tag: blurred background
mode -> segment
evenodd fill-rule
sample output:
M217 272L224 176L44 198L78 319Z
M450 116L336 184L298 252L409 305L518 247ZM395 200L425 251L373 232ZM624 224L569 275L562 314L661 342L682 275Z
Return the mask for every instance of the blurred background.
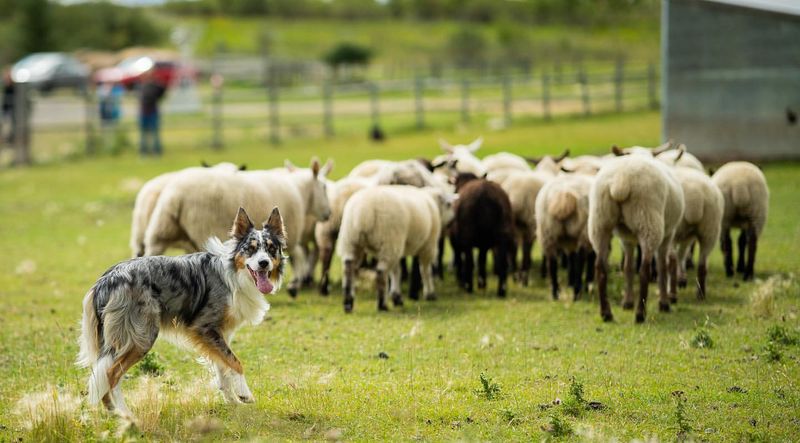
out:
M87 2L38 0L0 0L0 57L6 85L13 83L19 94L4 108L0 162L4 165L44 162L89 155L113 155L136 149L138 92L145 71L168 88L163 104L162 133L166 147L216 148L248 142L279 144L288 139L332 137L362 133L377 140L396 134L434 128L457 131L462 124L491 131L565 115L585 116L659 108L661 2L657 0L232 0Z

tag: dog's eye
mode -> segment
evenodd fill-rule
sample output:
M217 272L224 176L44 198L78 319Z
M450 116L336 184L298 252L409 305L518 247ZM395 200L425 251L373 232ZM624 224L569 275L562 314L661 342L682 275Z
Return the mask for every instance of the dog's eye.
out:
M268 248L268 252L272 255L275 255L277 250L276 246L272 245L271 244Z

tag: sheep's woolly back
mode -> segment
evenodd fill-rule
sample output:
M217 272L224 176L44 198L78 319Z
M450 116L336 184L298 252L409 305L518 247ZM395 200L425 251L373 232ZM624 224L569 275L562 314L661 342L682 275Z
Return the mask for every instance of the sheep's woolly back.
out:
M516 224L526 226L532 230L530 234L535 235L536 217L536 213L535 204L537 196L544 185L551 178L546 174L541 173L534 171L517 171L510 171L506 178L502 181L501 186L508 196L511 206L512 212L512 216Z
M364 252L372 254L382 263L393 265L403 256L423 255L430 260L435 256L441 225L439 210L433 196L429 193L416 187L396 185L383 185L364 189L354 194L345 206L340 232L337 252L344 260L358 258Z
M550 200L548 206L548 213L558 220L563 221L573 215L577 208L577 199L574 193L566 190L555 192Z
M528 171L530 168L526 160L518 155L505 152L499 152L501 153L494 154L484 157L481 161L487 172L491 174L493 172L499 170L515 170Z
M747 162L731 162L724 165L717 170L712 179L721 191L725 201L725 206L722 225L742 227L751 223L759 236L764 226L768 215L769 191L765 176L757 166Z
M372 160L367 160L355 166L348 175L348 177L357 177L366 178L373 177L385 167L394 163L392 161L377 159L370 159Z

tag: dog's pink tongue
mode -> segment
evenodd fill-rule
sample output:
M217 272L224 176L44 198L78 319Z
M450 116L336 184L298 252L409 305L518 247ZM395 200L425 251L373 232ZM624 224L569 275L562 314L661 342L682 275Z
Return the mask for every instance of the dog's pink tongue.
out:
M267 294L272 292L273 286L271 282L269 281L267 272L256 272L257 287L259 291L263 294Z

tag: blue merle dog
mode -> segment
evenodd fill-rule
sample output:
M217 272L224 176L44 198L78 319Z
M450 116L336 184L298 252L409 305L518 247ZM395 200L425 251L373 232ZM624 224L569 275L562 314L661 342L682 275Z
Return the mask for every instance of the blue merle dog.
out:
M244 378L242 365L229 346L233 334L243 324L259 324L270 307L262 294L273 294L280 288L285 262L286 235L280 212L276 206L261 229L256 229L244 209L239 209L228 239L225 243L213 236L206 244L207 251L175 257L155 256L136 258L114 265L100 277L84 298L80 351L77 362L81 367L93 367L89 382L89 400L93 405L102 401L106 408L131 421L133 417L122 396L120 382L124 374L151 349L159 333L196 349L214 365L219 388L228 402L253 402L254 398Z

